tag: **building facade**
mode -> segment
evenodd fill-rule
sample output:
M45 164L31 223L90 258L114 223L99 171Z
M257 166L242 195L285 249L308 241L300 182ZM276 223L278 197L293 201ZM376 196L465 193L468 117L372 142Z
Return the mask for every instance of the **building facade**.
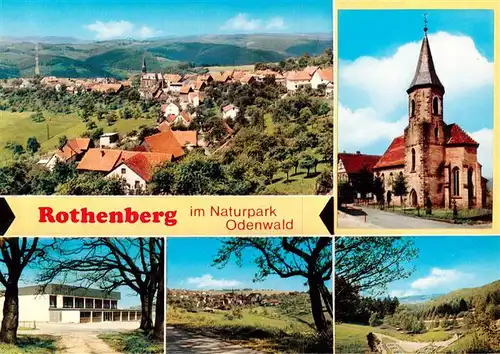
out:
M403 135L396 137L373 169L377 176L383 180L386 192L391 192L393 180L400 174L404 175L408 184L408 201L411 206L425 206L429 199L433 206L451 208L482 208L485 202L486 185L481 173L481 166L477 158L477 150L480 145L456 124L446 124L444 120L444 101L445 89L436 72L427 35L427 28L424 28L424 35L414 77L407 91L408 99L408 123ZM394 202L400 202L397 197Z
M112 321L140 321L142 313L138 310L120 309L118 303L121 297L120 292L106 292L101 290L84 288L57 284L49 284L44 289L39 286L29 286L19 288L19 321L24 322L47 322L70 323L82 323ZM4 298L0 296L0 305L3 306Z

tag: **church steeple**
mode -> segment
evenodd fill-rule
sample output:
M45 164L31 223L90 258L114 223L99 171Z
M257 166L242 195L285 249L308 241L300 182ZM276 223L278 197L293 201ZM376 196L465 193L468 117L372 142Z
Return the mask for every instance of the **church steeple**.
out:
M141 68L141 70L143 74L146 74L147 72L146 63L145 56L143 56L142 70Z
M445 90L436 72L428 39L427 34L427 19L425 16L424 36L421 47L418 61L417 66L414 77L407 91L408 95L409 94L418 88L429 87L433 87L441 89L443 95Z

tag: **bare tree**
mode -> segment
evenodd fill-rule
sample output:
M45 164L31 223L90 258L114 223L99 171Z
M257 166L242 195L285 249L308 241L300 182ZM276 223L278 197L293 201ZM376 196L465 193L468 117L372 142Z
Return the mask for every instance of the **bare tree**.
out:
M244 250L250 250L257 251L257 255L254 260L259 270L255 275L254 281L260 281L269 275L274 274L284 278L299 276L304 277L309 287L309 296L311 303L311 309L316 329L320 332L327 331L328 323L324 313L323 306L332 319L333 305L332 293L324 283L331 279L333 265L332 260L332 239L328 237L314 238L310 237L266 238L232 238L222 241L222 245L213 263L221 267L226 265L232 257L236 257L236 264L241 265Z
M22 238L0 238L0 249L1 253L0 262L0 283L5 287L3 311L3 316L0 333L0 342L12 344L16 342L19 319L19 309L18 284L23 271L42 251L38 248L38 238L29 239L24 237Z
M141 303L141 317L140 328L148 331L154 329L152 314L155 295L164 296L164 290L158 291L164 283L164 250L165 242L164 238L102 238L84 238L78 239L56 238L50 246L51 252L46 252L43 263L43 271L38 278L39 282L46 285L57 279L64 279L64 281L78 282L87 286L94 284L98 285L102 290L111 291L121 286L127 286L139 295ZM161 313L156 313L156 328L164 326L164 312L161 307ZM163 338L163 330L161 330L161 336L156 338ZM155 336L160 335L155 329Z

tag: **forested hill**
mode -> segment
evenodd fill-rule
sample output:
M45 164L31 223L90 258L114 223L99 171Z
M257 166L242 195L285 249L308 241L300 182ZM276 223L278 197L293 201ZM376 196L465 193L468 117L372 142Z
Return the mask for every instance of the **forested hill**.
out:
M325 34L316 35L248 35L198 36L179 38L161 38L143 41L133 40L117 40L97 42L85 42L63 38L59 41L55 38L27 38L23 39L3 38L0 42L0 78L33 76L35 67L35 42L39 43L39 55L42 76L77 77L111 77L124 78L132 71L140 71L143 55L147 61L148 71L162 70L163 71L180 66L211 66L215 65L230 66L252 64L260 62L278 62L286 58L301 55L305 53L312 55L320 54L327 48L332 48L332 40Z

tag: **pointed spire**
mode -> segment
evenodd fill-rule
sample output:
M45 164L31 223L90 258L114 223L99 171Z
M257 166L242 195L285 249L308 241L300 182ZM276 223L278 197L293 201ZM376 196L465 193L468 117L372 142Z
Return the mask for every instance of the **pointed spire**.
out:
M428 27L427 26L427 13L424 16L424 36L421 47L418 61L417 66L414 77L407 92L408 93L412 92L415 88L433 86L442 89L444 94L444 87L441 82L436 72L428 39L427 34Z
M142 69L141 70L143 74L146 74L147 72L146 64L145 55L143 57Z

